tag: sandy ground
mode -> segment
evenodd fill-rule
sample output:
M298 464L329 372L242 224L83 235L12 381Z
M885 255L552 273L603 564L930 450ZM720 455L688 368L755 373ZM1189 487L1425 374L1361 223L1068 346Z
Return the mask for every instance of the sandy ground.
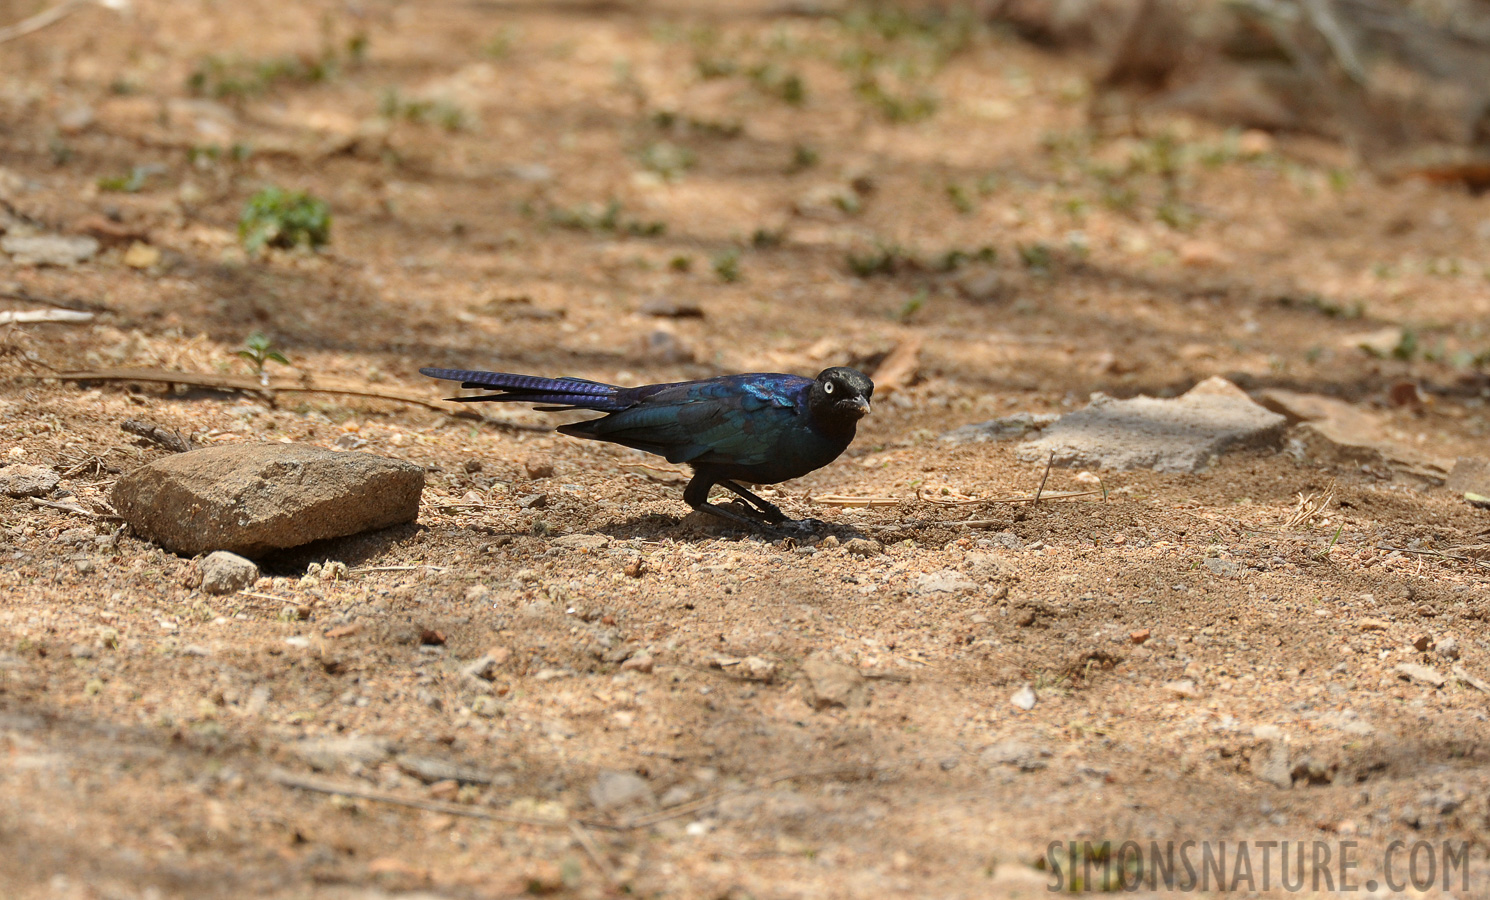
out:
M284 439L388 455L429 469L419 524L264 560L264 579L240 595L203 595L194 562L165 553L101 518L0 496L0 890L8 898L688 897L991 897L1043 895L1051 841L1355 841L1364 885L1393 841L1469 842L1470 897L1486 894L1486 695L1472 681L1490 676L1485 512L1388 462L1287 449L1226 456L1201 475L1099 472L1105 494L1032 505L980 502L1032 494L1043 474L1009 443L951 444L945 431L1005 414L1074 410L1092 394L1174 396L1206 377L1340 397L1379 418L1382 438L1432 461L1484 453L1490 200L1416 182L1381 183L1331 145L1152 117L1122 135L1086 131L1087 61L1047 54L990 29L864 13L799 15L765 3L202 3L138 0L126 15L88 6L37 35L0 45L0 198L35 230L110 238L81 265L0 268L0 309L86 308L91 323L0 326L0 453L60 473L66 500L95 511L116 476L165 453L119 430L138 417L209 443ZM678 471L632 452L547 434L544 414L500 407L480 423L416 405L318 394L253 395L49 378L57 371L126 367L247 375L235 352L259 330L287 357L275 377L312 373L441 398L417 367L459 365L641 384L738 371L873 367L894 347L921 340L917 380L883 396L843 459L772 494L788 513L827 523L798 539L742 533L684 513ZM333 240L323 252L244 253L234 231L245 198L267 184L308 190L331 204ZM858 668L848 707L814 708L805 669L826 658ZM1056 468L1046 491L1083 491L1093 480ZM903 500L860 510L822 503L831 495ZM1443 685L1403 677L1399 664L1425 665ZM334 578L307 568L330 559L351 567ZM664 301L698 315L653 316Z

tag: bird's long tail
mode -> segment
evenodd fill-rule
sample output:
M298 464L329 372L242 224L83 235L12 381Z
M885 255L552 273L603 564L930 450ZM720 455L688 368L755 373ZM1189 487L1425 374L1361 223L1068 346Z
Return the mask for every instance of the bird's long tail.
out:
M459 381L464 389L492 389L497 393L451 398L455 402L521 402L549 404L536 408L547 411L582 409L611 412L627 409L632 403L625 395L628 389L602 383L573 378L552 378L482 371L433 368L420 368L421 374L442 380Z

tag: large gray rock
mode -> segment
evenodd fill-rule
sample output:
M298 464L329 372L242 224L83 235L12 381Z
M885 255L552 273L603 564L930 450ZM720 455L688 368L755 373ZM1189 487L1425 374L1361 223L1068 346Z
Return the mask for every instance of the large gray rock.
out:
M192 555L219 550L250 556L415 520L426 475L420 466L363 453L328 451L298 444L256 443L207 448L159 459L118 480L110 496L115 509L138 533L175 552Z
M1278 446L1287 420L1252 401L1246 394L1226 380L1212 377L1176 399L1138 397L1130 400L1094 399L1090 406L1061 417L1038 438L1025 444L1017 454L1023 460L1044 463L1054 452L1054 464L1062 466L1104 467L1122 470L1144 468L1162 472L1199 472L1221 453L1248 448Z

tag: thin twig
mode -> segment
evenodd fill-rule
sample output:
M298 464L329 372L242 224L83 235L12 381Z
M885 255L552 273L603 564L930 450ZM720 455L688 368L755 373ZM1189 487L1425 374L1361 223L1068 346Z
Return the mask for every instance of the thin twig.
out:
M818 769L797 770L769 778L762 784L719 791L703 797L614 824L581 818L548 819L497 812L468 805L401 796L356 785L343 785L326 780L278 770L269 773L270 780L283 786L312 792L349 797L452 815L547 828L569 828L573 834L574 825L613 831L629 831L647 827L697 811L730 796L746 793L785 781L801 778L854 775L862 777L887 771L892 767L837 766Z
M0 312L0 325L8 324L47 323L80 324L92 321L96 315L90 312L53 308L55 309L11 311Z
M1288 531L1308 523L1326 509L1335 496L1336 484L1333 479L1323 492L1316 494L1312 493L1308 494L1299 493L1294 511L1279 531Z
M71 478L91 466L97 470L101 470L102 464L102 458L97 456L90 456L62 473L62 478Z
M1030 505L1038 504L1043 493L1053 462L1055 451L1051 449L1047 462L1039 487Z
M831 495L809 497L809 502L827 506L854 508L866 508L892 506L897 506L909 501L891 497L859 497Z
M352 568L350 571L355 573L372 572L413 571L426 569L439 572L447 571L447 567L428 565L409 565L405 566L393 565L387 566L368 566Z
M484 819L543 828L567 828L574 820L568 819L548 819L498 812L462 804L406 797L353 785L342 785L321 779L297 775L287 772L278 771L270 773L270 780L286 787L338 796L343 796L458 816ZM606 827L604 823L586 823Z
M121 423L120 429L175 453L187 452L192 449L191 441L177 432L169 430L158 424L131 418Z
M618 830L632 830L651 826L707 807L727 797L751 792L759 787L770 786L784 781L808 777L820 777L846 774L855 775L885 771L886 767L853 767L839 766L819 769L799 770L772 777L757 787L743 787L719 791L701 798L628 820L613 827Z
M1029 495L1014 497L965 500L941 500L930 498L919 498L915 500L904 500L893 498L869 497L865 498L830 495L809 498L809 501L826 506L849 507L884 507L914 504L918 502L936 506L967 506L971 505L1028 503L1040 500L1055 500L1076 498L1101 494L1102 490L1086 490L1088 491L1058 492L1041 495Z
M99 514L86 509L78 505L47 500L31 496L30 501L33 505L67 512L84 516L88 518L98 518Z
M569 828L576 841L585 852L605 879L610 883L613 888L621 888L621 882L613 869L602 854L600 849L586 828L579 821L569 820Z
M0 44L20 38L40 30L65 18L84 4L85 0L64 0L59 5L36 14L4 28L0 28Z
M69 299L61 300L33 294L18 286L12 289L0 290L0 298L29 303L35 303L63 310L96 312L107 311L106 307L95 306L90 310L84 301ZM12 208L6 207L10 213L14 214L17 212Z
M1049 494L1037 494L1033 496L1027 496L1007 498L997 498L966 500L947 500L925 499L922 501L933 505L950 506L962 506L984 504L1007 504L1027 502L1034 502L1074 498L1101 494L1101 490L1088 490L1069 492L1053 492Z
M1437 557L1445 559L1467 562L1482 568L1490 569L1490 562L1459 554L1454 554L1436 550L1427 550L1393 547L1382 545L1376 545L1375 549L1414 555Z
M181 372L158 369L111 369L107 370L66 372L33 377L52 377L75 382L117 381L183 385L218 390L265 394L280 392L319 393L361 397L416 405L441 412L453 417L472 418L500 427L524 431L547 431L547 427L525 425L488 418L468 408L454 407L446 401L434 399L414 392L390 388L377 388L354 381L307 374L298 379L271 379L266 385L256 377L221 374Z

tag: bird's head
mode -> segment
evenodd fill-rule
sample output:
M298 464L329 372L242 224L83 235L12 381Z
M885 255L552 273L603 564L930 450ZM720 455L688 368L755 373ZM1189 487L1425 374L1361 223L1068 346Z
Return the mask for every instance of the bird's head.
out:
M833 367L820 372L811 388L809 402L813 412L823 420L852 423L870 413L870 402L874 387L873 382L864 374L854 369L845 367Z

